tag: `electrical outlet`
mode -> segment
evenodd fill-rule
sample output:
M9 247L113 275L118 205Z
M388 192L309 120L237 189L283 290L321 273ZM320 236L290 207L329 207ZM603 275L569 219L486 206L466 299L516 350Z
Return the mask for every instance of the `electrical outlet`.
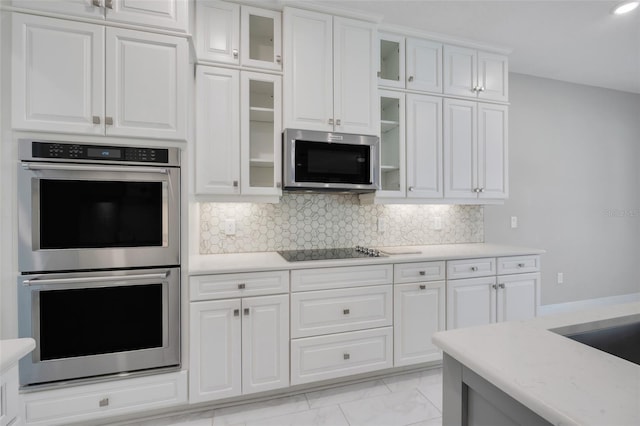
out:
M442 221L441 217L434 217L433 220L433 230L441 230L442 228Z
M562 272L558 272L557 275L557 284L563 284L564 280L564 277Z
M226 219L225 222L225 235L235 235L236 231L236 223L235 219Z
M517 216L512 216L511 219L511 228L517 228L518 226L518 220Z
M377 220L377 230L380 234L381 233L385 232L386 226L386 222L384 218L382 217L378 217Z

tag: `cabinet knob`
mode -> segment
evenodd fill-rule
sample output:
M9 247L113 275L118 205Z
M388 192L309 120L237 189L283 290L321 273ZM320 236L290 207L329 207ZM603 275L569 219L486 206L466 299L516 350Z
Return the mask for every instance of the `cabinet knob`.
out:
M113 0L105 0L105 7L109 9L113 9Z
M237 180L234 180L233 183L233 187L236 188L238 187L239 183Z
M419 270L419 274L420 276L424 276L426 275L426 271L422 270L420 272Z
M282 59L281 55L276 55L276 63L280 64L282 63Z
M501 284L499 284L499 288L504 289L505 288L505 284L503 283Z
M479 92L483 92L485 91L485 87L483 86L479 87Z
M344 309L343 312L344 315L346 315L350 314L350 309Z
M412 186L411 186L407 189L412 192L414 191L414 187Z
M105 407L109 406L109 398L104 398L99 401L99 407Z
M426 289L426 285L422 284L420 285L419 286L420 290L424 290Z
M280 189L282 186L281 182L276 182L276 188Z
M479 193L483 193L484 192L484 188L479 188L478 191Z
M520 268L526 267L525 266L525 264L523 263L518 263L517 267Z
M329 118L328 120L328 124L333 125L334 123L334 122L333 118Z
M250 314L250 309L248 308L244 308L244 315L247 316Z
M492 287L493 289L497 289L499 287L495 284L493 284Z
M478 267L477 266L473 266L469 269L472 269L470 270L474 272L478 271Z
M95 7L102 7L101 1L99 0L92 0L92 5Z
M93 116L92 119L93 124L100 124L101 121L99 116Z
M113 125L113 118L111 117L105 117L105 125Z
M245 283L239 283L238 285L238 289L245 289L246 285Z
M350 354L348 353L344 353L343 355L343 359L345 360L349 360L350 358Z
M234 49L232 50L233 58L237 60L239 53L238 49Z
M414 78L414 76L409 76L408 79L409 82L413 82Z
M341 124L341 119L337 119L336 121L336 125L340 126Z
M238 317L239 315L239 309L234 309L233 313L235 317Z

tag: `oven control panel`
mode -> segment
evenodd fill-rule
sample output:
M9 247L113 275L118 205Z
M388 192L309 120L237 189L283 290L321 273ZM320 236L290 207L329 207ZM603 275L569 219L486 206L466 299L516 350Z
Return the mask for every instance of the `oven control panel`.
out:
M126 162L166 164L169 162L169 150L164 148L135 147L127 146L110 146L60 143L54 142L38 142L34 141L32 144L32 158L53 159L84 160L107 160L121 162Z

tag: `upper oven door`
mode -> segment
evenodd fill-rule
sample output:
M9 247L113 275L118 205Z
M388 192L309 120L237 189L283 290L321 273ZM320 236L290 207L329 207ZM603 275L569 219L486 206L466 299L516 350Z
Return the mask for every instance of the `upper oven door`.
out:
M23 162L19 172L19 269L23 272L145 267L179 264L180 194L180 168L57 163Z

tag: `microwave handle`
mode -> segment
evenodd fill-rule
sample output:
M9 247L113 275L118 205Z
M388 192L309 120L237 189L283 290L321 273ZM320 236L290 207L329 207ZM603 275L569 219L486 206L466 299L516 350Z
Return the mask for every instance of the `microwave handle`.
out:
M110 282L127 280L160 279L164 279L168 277L169 271L163 273L151 274L124 275L120 276L92 277L63 278L47 279L49 278L41 279L37 278L24 280L21 284L25 285L34 285L61 284L80 283L103 282Z
M143 167L117 166L103 166L81 165L53 164L27 163L22 163L22 167L26 170L42 170L65 171L95 171L112 172L157 173L167 174L168 170L165 168Z

